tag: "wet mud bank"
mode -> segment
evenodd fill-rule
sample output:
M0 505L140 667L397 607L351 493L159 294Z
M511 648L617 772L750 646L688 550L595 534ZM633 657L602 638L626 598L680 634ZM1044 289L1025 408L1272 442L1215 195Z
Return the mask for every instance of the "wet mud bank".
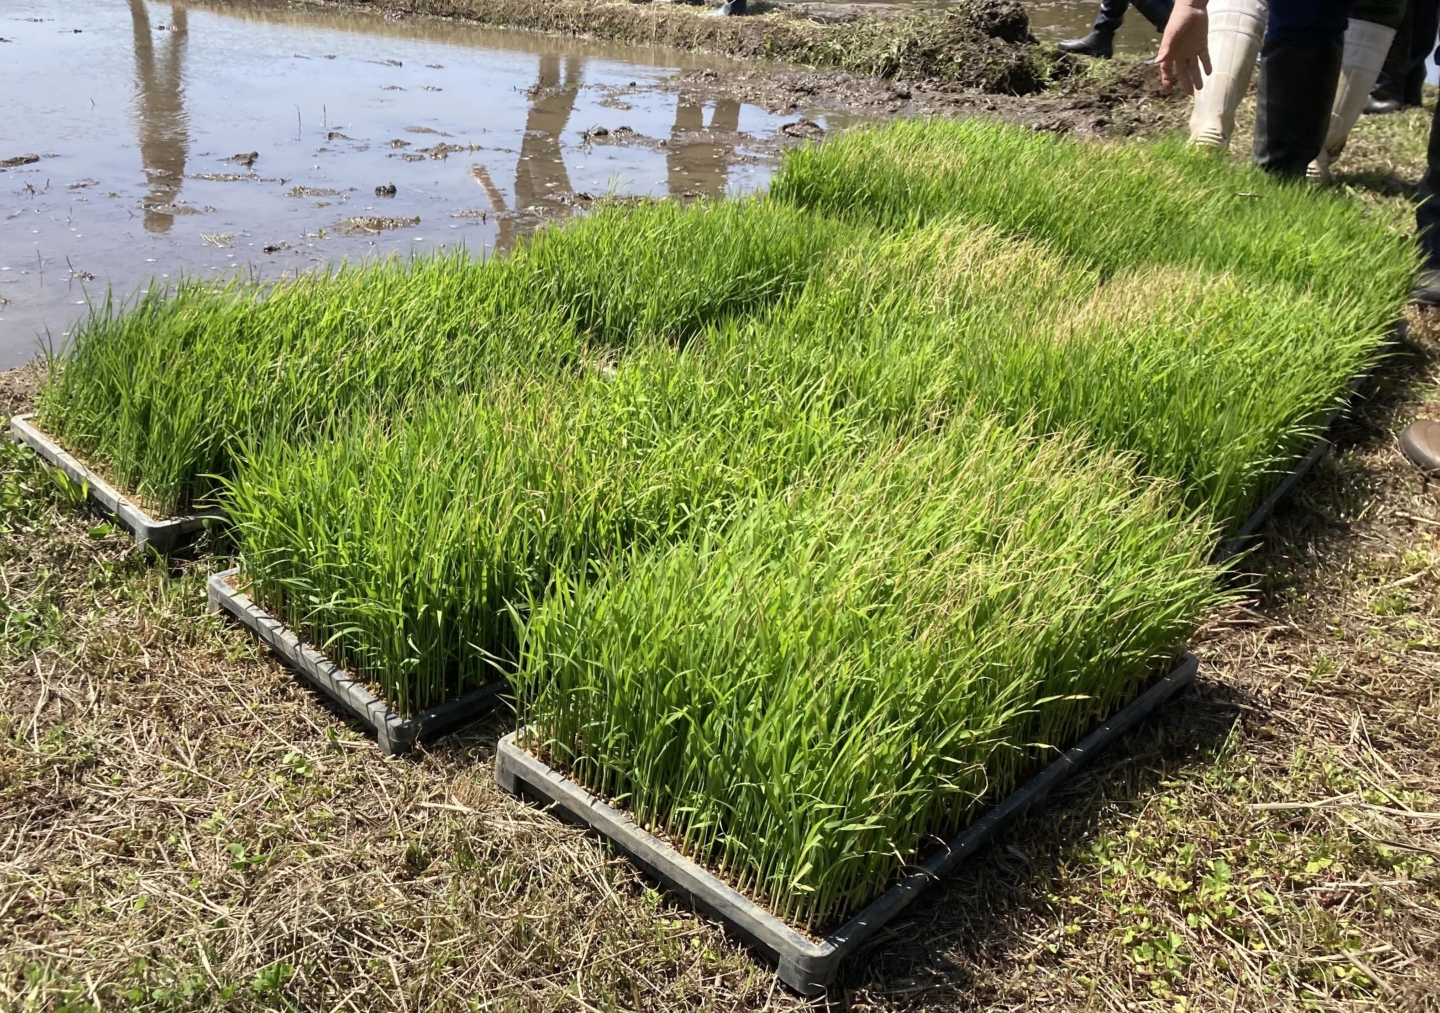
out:
M390 18L418 15L454 18L492 26L791 63L818 69L846 71L886 79L931 80L947 85L1000 94L1033 94L1076 72L1079 62L1035 41L1025 9L1014 0L964 0L937 10L917 10L878 5L756 3L748 17L714 17L708 7L678 2L631 3L608 0L335 0L346 6L384 10Z
M834 129L823 113L807 109L780 116L730 98L702 100L671 85L676 73L744 65L703 54L496 29L440 18L385 19L381 11L279 2L211 3L92 0L22 0L0 13L6 60L0 62L0 92L12 97L0 143L0 370L64 344L91 306L188 279L277 278L363 259L465 249L476 255L507 251L542 222L563 222L601 197L690 199L756 191L767 182L777 144L809 121Z
M631 3L591 0L299 0L323 8L345 7L381 11L391 20L419 17L446 18L491 26L719 54L737 59L733 69L697 68L683 71L661 85L693 102L754 104L776 115L832 113L835 123L876 121L899 116L987 116L1043 130L1097 137L1156 134L1181 127L1189 104L1159 95L1159 70L1132 57L1098 64L1070 57L1036 40L1031 12L1014 0L977 0L929 10L908 4L752 0L747 17L713 17L711 8L684 1ZM801 123L768 140L771 151L792 140L820 137Z
M1096 74L1076 75L1041 92L1027 95L1006 95L952 87L933 80L886 80L850 72L801 70L770 67L745 67L726 73L703 69L680 72L663 84L696 102L730 101L753 105L785 119L807 110L812 115L827 113L826 123L842 124L876 122L903 116L981 116L1045 131L1087 137L1153 136L1181 128L1189 114L1189 103L1160 95L1158 70L1151 65L1117 63ZM777 148L791 141L822 136L799 123L784 126L772 141Z

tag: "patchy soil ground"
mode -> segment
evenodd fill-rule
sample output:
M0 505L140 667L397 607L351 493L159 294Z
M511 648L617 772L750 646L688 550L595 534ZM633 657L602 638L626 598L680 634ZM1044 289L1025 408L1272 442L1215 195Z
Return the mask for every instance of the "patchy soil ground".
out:
M134 555L127 539L68 499L25 452L0 443L0 974L0 1010L704 1010L828 1008L858 1010L1440 1010L1440 483L1427 484L1394 451L1393 432L1416 415L1440 418L1440 317L1414 314L1409 342L1389 360L1328 459L1297 489L1252 560L1249 601L1214 621L1191 646L1202 659L1200 689L1123 743L1053 803L920 902L871 946L827 999L806 1004L779 986L769 965L649 884L597 840L499 792L489 775L494 739L509 728L504 714L405 759L390 759L240 630L204 613L204 576L219 564L205 552L172 568ZM1156 133L1183 123L1188 107L1151 97L1151 71L1118 62L1088 69L1059 90L1024 99L831 73L769 69L689 82L800 105L840 93L860 117L908 112L981 113L1078 133ZM1338 180L1401 228L1423 157L1427 111L1361 121ZM0 417L26 410L40 377L35 369L0 374Z

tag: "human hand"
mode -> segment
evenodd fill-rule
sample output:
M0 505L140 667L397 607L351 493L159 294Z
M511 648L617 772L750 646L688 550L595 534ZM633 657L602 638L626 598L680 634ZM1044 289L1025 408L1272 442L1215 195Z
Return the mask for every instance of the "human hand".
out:
M1206 10L1207 0L1177 0L1164 32L1156 60L1161 70L1161 94L1170 95L1178 85L1187 96L1203 88L1202 67L1206 75L1212 71L1208 50L1208 15Z

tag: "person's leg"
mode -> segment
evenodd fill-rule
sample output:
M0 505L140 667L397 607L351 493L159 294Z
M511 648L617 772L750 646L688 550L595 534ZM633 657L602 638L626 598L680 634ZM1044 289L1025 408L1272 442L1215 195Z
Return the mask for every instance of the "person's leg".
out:
M1414 294L1415 301L1425 306L1440 306L1440 104L1438 102L1432 117L1427 154L1427 170L1421 181L1416 212L1417 237L1423 260L1422 268Z
M1306 171L1312 178L1324 180L1329 178L1330 165L1339 157L1376 81L1406 7L1405 0L1356 0L1344 37L1341 70L1324 146Z
M1208 42L1212 72L1204 77L1203 86L1196 94L1190 122L1190 140L1192 144L1227 148L1233 131L1235 112L1249 85L1265 33L1268 14L1268 0L1212 0L1209 9L1209 26Z
M1121 24L1130 0L1102 0L1099 10L1090 33L1082 38L1064 40L1057 45L1061 51L1108 60L1113 54L1113 39Z
M1174 0L1131 0L1131 5L1146 18L1158 32L1163 32L1173 9Z
M1404 78L1408 72L1411 49L1411 40L1416 6L1416 2L1407 2L1394 39L1383 63L1381 72L1363 111L1368 115L1386 114L1398 111L1403 107Z
M1427 307L1440 307L1440 103L1432 115L1427 154L1427 169L1421 183L1416 212L1417 237L1423 262L1413 293L1414 303ZM1399 448L1405 457L1429 475L1440 473L1440 423L1432 420L1417 420L1402 430L1398 438Z
M1353 0L1272 0L1261 58L1253 159L1264 170L1280 176L1302 177L1324 145L1343 55L1343 41Z
M1440 0L1414 0L1415 7L1410 43L1408 68L1403 83L1402 100L1406 105L1417 106L1421 104L1427 62L1436 47L1437 33L1440 29Z

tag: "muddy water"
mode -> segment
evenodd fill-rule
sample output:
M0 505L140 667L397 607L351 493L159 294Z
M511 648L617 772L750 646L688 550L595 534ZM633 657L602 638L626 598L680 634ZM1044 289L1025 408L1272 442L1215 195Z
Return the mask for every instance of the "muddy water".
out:
M1030 18L1033 34L1043 42L1053 42L1085 35L1089 31L1099 7L1099 0L1024 0L1023 4ZM1115 51L1121 54L1145 56L1153 55L1158 46L1160 34L1134 7L1126 11L1122 26L1115 39Z
M755 189L769 177L773 135L789 120L734 101L704 101L654 85L677 70L727 64L665 51L616 48L416 19L396 23L357 14L296 12L278 6L147 3L142 0L3 0L0 11L0 160L38 154L40 160L0 170L0 369L35 356L38 336L61 343L90 300L188 276L228 277L238 272L269 277L343 259L454 247L505 248L542 220L564 218L606 192L640 195L718 194Z

